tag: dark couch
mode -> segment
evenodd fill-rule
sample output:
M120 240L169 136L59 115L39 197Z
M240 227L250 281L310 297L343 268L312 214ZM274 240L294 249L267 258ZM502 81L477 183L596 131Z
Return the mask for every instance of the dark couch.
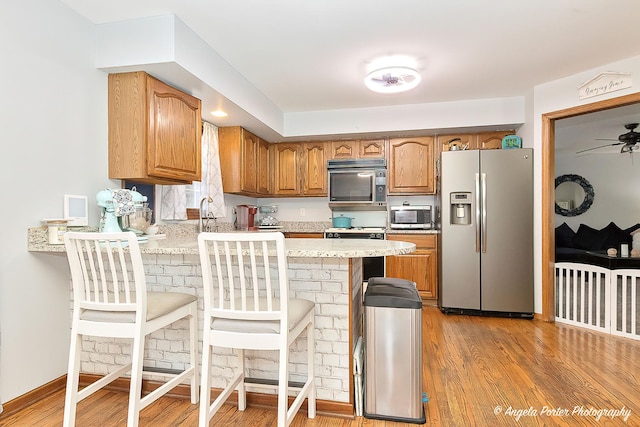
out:
M555 229L555 262L574 262L595 265L611 269L622 268L640 268L640 258L631 258L611 257L607 255L607 249L612 248L617 249L619 255L621 244L628 243L630 252L632 240L631 232L640 228L640 223L623 230L613 222L598 230L584 224L580 225L576 232L571 227L564 223Z

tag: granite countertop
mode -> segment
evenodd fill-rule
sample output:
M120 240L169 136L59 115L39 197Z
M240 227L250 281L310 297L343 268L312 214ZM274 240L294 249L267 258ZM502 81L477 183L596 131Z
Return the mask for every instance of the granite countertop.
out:
M286 240L286 247L287 255L291 257L321 257L328 258L332 257L343 258L383 256L405 254L415 252L415 244L406 242L382 240L323 239L293 238ZM139 244L142 254L178 254L195 255L199 254L196 237L196 233L183 234L176 233L150 237L146 242ZM28 251L33 252L65 254L65 245L48 245L46 229L42 228L29 229Z

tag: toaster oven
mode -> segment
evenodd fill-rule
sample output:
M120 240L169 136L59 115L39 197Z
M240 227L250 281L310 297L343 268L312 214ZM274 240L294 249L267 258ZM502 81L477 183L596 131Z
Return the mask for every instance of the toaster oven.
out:
M432 209L432 205L402 205L400 206L391 206L389 209L389 223L391 229L431 229L433 226Z

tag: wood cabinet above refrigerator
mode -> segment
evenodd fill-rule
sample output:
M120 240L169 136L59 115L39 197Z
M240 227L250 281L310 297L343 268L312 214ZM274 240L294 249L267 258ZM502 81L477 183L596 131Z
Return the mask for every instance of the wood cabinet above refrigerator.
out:
M109 179L124 179L153 184L182 184L201 180L201 141L202 129L200 100L166 84L143 72L109 74L108 80Z

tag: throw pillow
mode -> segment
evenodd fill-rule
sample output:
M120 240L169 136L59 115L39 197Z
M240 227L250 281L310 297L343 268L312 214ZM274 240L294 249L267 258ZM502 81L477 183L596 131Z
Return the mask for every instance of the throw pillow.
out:
M576 234L571 227L565 223L555 228L555 246L558 247L574 248L574 241Z
M618 227L615 223L612 222L600 231L605 234L605 240L602 249L617 248L615 249L620 250L620 245L623 243L631 244L631 235Z
M605 233L601 233L600 231L590 227L584 224L581 224L576 232L575 241L576 248L587 250L601 250L605 241L606 237Z
M624 230L625 233L629 234L634 231L640 228L640 223L638 223Z

